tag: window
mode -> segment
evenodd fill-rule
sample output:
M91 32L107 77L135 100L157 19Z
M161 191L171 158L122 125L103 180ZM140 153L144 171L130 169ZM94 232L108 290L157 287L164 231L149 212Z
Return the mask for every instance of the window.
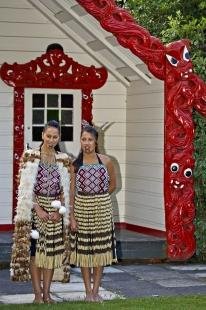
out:
M55 93L45 92L44 94L36 92L33 92L32 97L32 141L36 142L41 140L42 132L45 123L46 123L50 120L54 120L58 121L60 125L61 137L61 141L68 141L72 142L74 139L74 94Z

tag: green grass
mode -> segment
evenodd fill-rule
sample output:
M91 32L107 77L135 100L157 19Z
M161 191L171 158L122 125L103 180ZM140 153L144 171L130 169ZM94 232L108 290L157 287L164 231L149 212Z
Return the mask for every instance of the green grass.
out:
M0 309L9 310L47 310L95 310L102 310L100 309L109 310L125 310L129 309L142 310L200 310L206 310L206 296L200 295L190 296L166 297L141 298L131 299L126 299L124 300L118 299L111 301L106 301L101 304L94 303L78 302L73 302L61 303L50 305L37 305L33 304L17 305L4 305L0 304Z

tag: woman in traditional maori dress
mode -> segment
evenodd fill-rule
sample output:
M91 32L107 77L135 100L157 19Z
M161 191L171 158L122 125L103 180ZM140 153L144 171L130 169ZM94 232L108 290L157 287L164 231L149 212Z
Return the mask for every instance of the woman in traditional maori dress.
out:
M25 151L20 162L17 212L15 218L15 229L11 263L11 276L13 280L22 281L28 280L30 275L35 296L34 303L52 303L53 301L50 296L50 287L53 276L54 269L60 267L65 263L65 275L68 270L66 264L69 258L68 245L68 232L67 228L68 224L69 188L69 183L70 179L69 172L70 161L67 154L61 153L58 144L60 137L60 131L59 124L55 121L49 121L46 125L42 133L42 143L39 150L29 150Z
M116 185L116 179L113 165L111 159L105 155L97 153L97 146L98 132L91 126L87 125L83 127L81 134L81 152L71 167L70 207L71 241L71 254L70 261L71 265L80 266L85 286L86 296L85 301L102 301L102 297L99 294L99 288L102 276L104 266L110 265L116 261L115 239L112 212L112 205L110 195L115 189Z

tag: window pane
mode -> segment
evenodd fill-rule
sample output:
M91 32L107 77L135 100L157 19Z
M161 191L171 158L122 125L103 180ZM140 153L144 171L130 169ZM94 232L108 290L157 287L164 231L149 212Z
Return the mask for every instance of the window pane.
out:
M62 110L61 113L61 118L62 124L73 124L73 111L71 110Z
M44 110L33 110L32 113L33 114L32 119L32 124L44 124Z
M40 127L32 127L32 141L42 141L42 132L44 128L43 126L38 126Z
M73 127L69 127L61 126L61 141L73 141Z
M59 110L47 110L47 122L51 120L54 120L59 121Z
M43 94L33 94L32 97L32 107L35 108L44 108L45 104L45 95Z
M64 108L73 108L73 95L71 94L64 94L62 95L61 96L61 107Z
M48 94L47 97L47 107L58 107L58 95L56 94Z

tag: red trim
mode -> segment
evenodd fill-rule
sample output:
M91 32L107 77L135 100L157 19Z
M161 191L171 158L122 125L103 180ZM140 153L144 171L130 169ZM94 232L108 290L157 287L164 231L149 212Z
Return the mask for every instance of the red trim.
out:
M150 235L158 237L166 237L166 232L164 231L159 230L150 228L149 227L145 227L137 225L135 225L123 222L117 222L116 224L115 222L115 227L121 229L125 229L136 232L148 235Z
M1 225L0 226L0 231L13 231L14 227L14 225L12 224L3 224Z

